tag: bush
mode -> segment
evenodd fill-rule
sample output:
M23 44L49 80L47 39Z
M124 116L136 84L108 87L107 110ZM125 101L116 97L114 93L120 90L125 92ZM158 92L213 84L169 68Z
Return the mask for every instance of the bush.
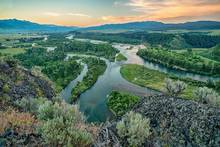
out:
M199 88L194 92L196 97L200 100L199 101L205 104L219 105L220 100L220 96L213 90L206 87L201 87Z
M121 116L125 114L127 112L138 102L140 98L136 96L121 92L114 91L108 96L108 100L107 104L111 111L113 111L113 113L117 116Z
M150 123L149 119L143 118L141 114L137 113L135 113L131 111L124 116L120 122L118 122L116 126L118 134L121 138L126 138L130 146L140 146L144 143L145 139L147 139L150 134Z
M38 117L41 121L42 119L42 124L40 125L39 130L46 143L56 146L89 146L92 142L92 138L91 134L87 132L87 126L85 123L83 115L79 112L78 108L74 104L74 106L68 104L64 102L60 103L55 102L55 104L49 101L46 102L46 103L39 107L39 112Z
M166 79L165 82L165 87L167 91L170 95L177 96L180 94L186 89L187 85L183 82L178 80L177 82L176 80L176 82L170 79Z
M26 112L30 112L36 114L38 111L39 106L45 103L47 100L46 98L22 98L21 100L17 100L15 103L15 105L22 109L22 110Z
M4 93L9 93L10 91L9 85L8 84L4 84L3 88L2 89Z
M6 130L7 129L13 129L21 133L33 133L35 128L32 126L35 126L37 122L37 120L29 113L18 112L14 110L9 110L2 112L1 110L0 113L0 119L1 117L0 124L0 134L4 133Z

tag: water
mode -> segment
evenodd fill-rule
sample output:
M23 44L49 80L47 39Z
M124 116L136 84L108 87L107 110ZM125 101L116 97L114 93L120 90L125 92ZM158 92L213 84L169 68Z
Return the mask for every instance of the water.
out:
M72 89L76 86L78 82L81 82L86 75L88 71L88 66L86 64L82 63L81 64L83 65L83 69L80 74L80 75L77 76L77 78L70 82L65 89L63 89L61 93L61 97L65 99L67 101L69 101L70 96L71 98L71 93Z
M114 90L122 91L134 94L142 97L151 95L159 93L151 89L138 86L129 82L122 78L120 71L121 65L126 64L136 64L143 65L151 69L157 70L166 73L170 73L175 75L179 77L186 77L191 78L196 80L205 81L209 79L216 79L208 76L198 75L200 74L195 74L184 71L175 70L169 69L165 67L158 64L152 63L144 60L135 54L139 48L145 48L142 45L138 46L129 45L121 44L113 44L113 47L119 49L122 54L128 58L128 60L124 62L110 62L106 59L102 58L107 64L107 68L103 75L100 76L97 81L92 87L82 94L80 96L78 101L80 107L80 111L84 113L87 118L88 122L101 122L105 121L111 117L112 115L108 109L106 104L107 102L107 96ZM71 88L74 87L73 84L69 90L71 93ZM87 56L86 54L82 56Z
M121 53L128 58L128 59L127 63L143 65L148 68L150 69L157 70L161 72L170 74L174 75L178 77L185 78L189 78L200 81L204 81L205 82L209 80L214 80L212 81L220 80L220 78L213 77L189 72L175 69L168 68L162 65L155 63L147 61L143 59L137 55L136 54L139 48L140 49L145 47L141 45L129 45L116 43L112 46L120 50Z
M93 87L82 94L81 95L79 99L80 110L88 117L87 120L91 122L100 122L104 121L110 117L111 116L111 112L109 112L109 111L106 104L107 100L107 96L111 93L112 90L124 91L130 93L140 96L148 96L157 93L156 91L146 88L141 87L131 83L130 83L121 77L120 71L121 63L116 62L112 63L113 62L108 62L108 65L106 70L104 74L98 78L97 82L92 86Z

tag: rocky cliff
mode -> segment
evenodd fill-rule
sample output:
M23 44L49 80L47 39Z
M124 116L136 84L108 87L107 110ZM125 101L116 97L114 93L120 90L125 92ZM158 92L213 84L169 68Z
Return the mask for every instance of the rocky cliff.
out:
M0 62L0 98L3 99L9 99L13 101L23 98L23 97L28 98L45 97L49 99L51 99L55 94L55 92L53 88L51 83L43 78L43 77L37 75L30 71L23 68L18 65L17 66L17 62L11 59L1 59Z

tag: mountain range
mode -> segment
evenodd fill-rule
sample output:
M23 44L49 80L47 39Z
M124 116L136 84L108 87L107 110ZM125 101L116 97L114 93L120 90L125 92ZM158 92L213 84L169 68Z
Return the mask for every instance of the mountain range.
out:
M29 21L13 19L7 19L5 20L0 20L0 32L66 32L76 30L83 30L87 31L98 30L169 30L182 29L191 30L212 29L220 29L220 22L216 21L200 21L192 22L180 23L172 24L153 21L134 22L115 24L108 24L97 26L88 27L64 26L51 25L34 23Z
M62 26L54 25L44 24L40 24L24 20L11 19L8 19L4 20L0 20L0 32L65 32L72 31L76 29L78 29L78 27L72 26L73 27Z

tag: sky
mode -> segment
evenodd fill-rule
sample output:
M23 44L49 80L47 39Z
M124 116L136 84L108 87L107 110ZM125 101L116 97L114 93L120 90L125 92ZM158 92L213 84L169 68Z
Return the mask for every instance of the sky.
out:
M175 23L191 21L206 20L213 20L220 21L220 0L0 0L0 19L9 19L13 18L31 21L39 23L48 24L53 24L69 26L93 26L102 24L113 23L121 23L135 21L159 21L167 23Z

